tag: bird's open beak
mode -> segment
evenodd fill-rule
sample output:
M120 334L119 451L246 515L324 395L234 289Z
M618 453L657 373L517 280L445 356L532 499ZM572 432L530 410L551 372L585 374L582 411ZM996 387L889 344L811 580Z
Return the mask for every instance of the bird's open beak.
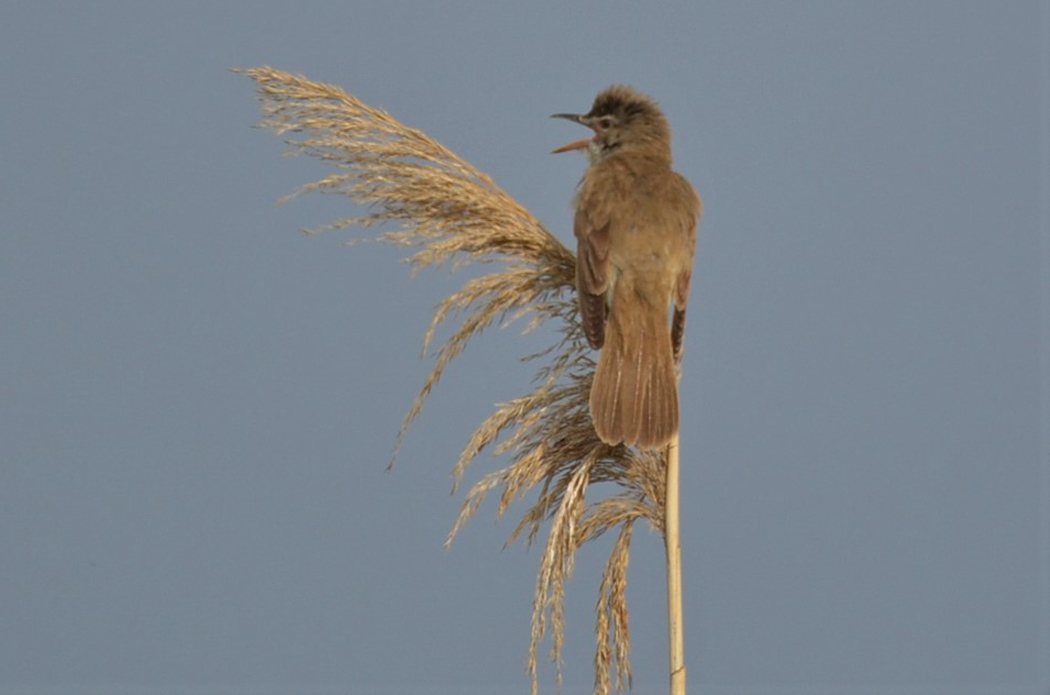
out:
M553 150L550 154L555 154L575 150L586 149L593 140L593 138L589 138L583 140L577 141ZM572 121L584 125L588 125L580 115L574 114L558 113L560 114L553 114L550 118L560 118Z

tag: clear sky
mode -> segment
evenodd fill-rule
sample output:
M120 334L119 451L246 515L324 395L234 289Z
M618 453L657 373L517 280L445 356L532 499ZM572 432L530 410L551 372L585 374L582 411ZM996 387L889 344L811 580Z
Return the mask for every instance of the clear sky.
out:
M344 199L310 196L278 208L274 200L328 171L312 159L281 159L281 141L251 126L260 118L251 82L227 69L267 64L336 84L430 134L486 171L569 244L572 194L585 158L546 153L581 134L549 113L585 110L601 87L626 82L658 99L674 126L676 165L704 195L683 380L683 515L687 662L693 694L1050 693L1050 503L1048 466L1047 5L1033 2L828 2L561 3L403 2L2 2L0 17L0 693L132 693L527 693L524 665L538 549L500 548L515 519L494 524L490 503L448 552L441 546L462 498L449 496L451 466L470 432L495 404L526 390L530 371L514 363L524 344L516 329L486 334L449 373L411 434L393 473L384 472L401 419L432 363L418 355L432 305L467 276L438 272L411 279L394 248L342 245L358 231L304 237L297 231L355 212ZM639 530L629 577L636 693L666 692L663 549L658 534ZM569 589L565 676L568 693L589 689L593 608L608 543L584 551ZM500 464L486 458L467 482Z

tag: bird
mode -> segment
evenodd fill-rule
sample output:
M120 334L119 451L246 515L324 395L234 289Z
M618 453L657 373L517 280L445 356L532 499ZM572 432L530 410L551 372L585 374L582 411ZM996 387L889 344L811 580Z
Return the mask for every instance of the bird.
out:
M672 169L671 129L666 117L654 100L626 85L614 85L600 92L586 114L557 113L550 116L579 123L593 130L593 136L555 149L552 154L583 149L590 162L577 188L573 226L577 244L576 285L581 324L590 347L600 351L589 397L589 406L596 435L606 444L658 449L667 445L678 432L680 415L677 388L677 369L682 353L686 312L699 222L703 212L702 199L686 178Z

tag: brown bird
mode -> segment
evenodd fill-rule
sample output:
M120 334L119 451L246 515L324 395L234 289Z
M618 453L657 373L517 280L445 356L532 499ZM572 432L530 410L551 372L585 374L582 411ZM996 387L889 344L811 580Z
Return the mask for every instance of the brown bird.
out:
M595 136L558 148L554 153L585 149L591 162L579 185L575 203L574 231L578 241L576 279L583 329L592 348L601 350L590 396L590 409L596 433L605 443L654 448L666 445L679 430L676 364L680 361L697 226L703 208L700 197L685 178L672 170L671 133L666 117L652 100L629 87L616 85L600 92L587 115L553 114L591 128Z

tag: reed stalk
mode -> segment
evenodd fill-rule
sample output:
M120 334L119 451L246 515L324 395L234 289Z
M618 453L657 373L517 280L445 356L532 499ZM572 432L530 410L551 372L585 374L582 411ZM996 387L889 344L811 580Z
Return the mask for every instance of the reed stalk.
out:
M667 455L665 506L665 537L667 581L670 672L671 695L685 695L687 674L684 659L684 637L680 535L679 492L679 459L680 437L676 434L668 447Z

